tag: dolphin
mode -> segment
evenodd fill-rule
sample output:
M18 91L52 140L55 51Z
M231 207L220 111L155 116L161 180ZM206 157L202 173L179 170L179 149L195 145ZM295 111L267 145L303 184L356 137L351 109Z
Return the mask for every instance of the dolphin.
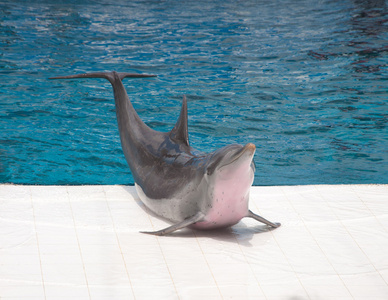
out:
M249 193L254 177L255 166L253 160L256 147L251 142L245 145L231 144L208 154L196 150L190 146L188 131L187 100L184 95L179 118L171 132L161 132L153 130L142 121L133 107L122 82L125 77L138 78L155 77L156 75L125 73L114 72L101 72L53 77L49 79L102 78L107 79L113 87L117 119L122 148L129 167L133 175L138 196L148 209L158 216L171 222L171 226L158 231L142 232L159 236L169 234L177 230L187 227L195 229L208 229L228 227L237 224L243 217L249 217L275 228L279 227L281 223L273 223L254 213L248 207Z

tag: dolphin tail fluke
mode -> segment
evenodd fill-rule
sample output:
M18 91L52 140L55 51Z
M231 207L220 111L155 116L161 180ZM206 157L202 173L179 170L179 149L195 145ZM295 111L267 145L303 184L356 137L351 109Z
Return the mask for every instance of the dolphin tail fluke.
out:
M121 73L117 73L120 78L121 79L129 77L130 78L144 78L153 77L157 77L157 75L149 74L141 74L133 73L119 72Z
M88 73L71 75L67 76L59 76L48 78L51 79L66 79L85 78L105 78L107 79L112 77L112 73L110 72L95 72L91 73Z
M128 73L122 72L124 73L118 73L114 71L112 72L96 72L80 74L65 76L59 76L48 78L51 79L65 79L86 78L104 78L108 80L112 83L117 77L121 80L126 77L137 78L156 77L156 75L144 74Z
M161 230L157 231L149 232L141 231L141 233L149 234L152 235L161 236L166 235L175 231L189 226L195 223L203 220L205 215L201 212L198 212L198 213L191 217L186 219L179 223L173 225Z
M274 228L281 226L281 224L279 223L275 223L271 222L260 216L256 214L255 214L250 210L249 209L247 216L245 217L249 217L254 219L260 222L270 226Z

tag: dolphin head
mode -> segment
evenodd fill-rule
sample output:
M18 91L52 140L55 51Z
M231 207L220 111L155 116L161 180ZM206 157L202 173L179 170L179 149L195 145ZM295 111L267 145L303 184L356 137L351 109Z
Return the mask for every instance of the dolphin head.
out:
M206 172L205 177L208 184L208 194L211 199L216 200L222 199L228 202L243 202L247 207L250 188L253 182L255 167L253 160L254 153L256 148L254 144L249 143L244 146L235 144L224 147L214 152L210 159Z
M206 180L207 194L205 205L202 209L205 216L203 221L195 224L193 228L204 229L231 226L235 224L248 215L249 190L253 182L255 166L254 168L253 158L256 147L250 143L244 146L235 144L227 146L213 152L210 156L207 164L205 176Z
M234 144L226 146L213 152L210 158L210 160L206 169L207 175L209 177L220 177L226 179L231 179L237 176L236 180L240 176L248 177L252 177L255 170L255 167L253 162L253 158L256 148L254 144L249 143L244 146L238 144Z

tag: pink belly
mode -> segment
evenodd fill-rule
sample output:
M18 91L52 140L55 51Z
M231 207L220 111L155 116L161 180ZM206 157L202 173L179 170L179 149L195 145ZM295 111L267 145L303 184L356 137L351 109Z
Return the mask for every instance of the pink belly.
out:
M211 209L208 212L205 217L205 221L195 223L190 227L197 229L207 229L227 227L234 225L247 215L248 211L249 193L249 189L251 184L250 181L248 185L243 185L233 184L226 187L221 187L215 188L213 201Z
M246 217L248 213L249 191L253 182L254 170L251 164L253 153L249 151L248 155L242 156L241 159L236 162L218 169L215 178L211 185L213 187L209 195L210 208L206 213L205 220L194 224L190 227L197 229L208 229L232 226L239 222L242 218Z

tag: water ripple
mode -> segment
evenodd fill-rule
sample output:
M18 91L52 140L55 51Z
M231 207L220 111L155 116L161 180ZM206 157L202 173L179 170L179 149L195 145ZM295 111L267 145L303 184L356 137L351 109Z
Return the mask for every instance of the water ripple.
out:
M385 1L242 1L186 1L184 6L180 1L64 1L36 0L28 2L18 0L0 2L0 182L39 184L105 184L134 183L120 148L111 85L100 80L68 81L47 81L50 76L100 70L111 70L159 74L155 79L125 80L125 85L136 109L143 120L156 130L168 131L173 127L178 116L183 94L188 97L190 141L195 148L206 152L233 142L243 144L251 141L257 145L255 184L388 183L387 84L388 21Z

